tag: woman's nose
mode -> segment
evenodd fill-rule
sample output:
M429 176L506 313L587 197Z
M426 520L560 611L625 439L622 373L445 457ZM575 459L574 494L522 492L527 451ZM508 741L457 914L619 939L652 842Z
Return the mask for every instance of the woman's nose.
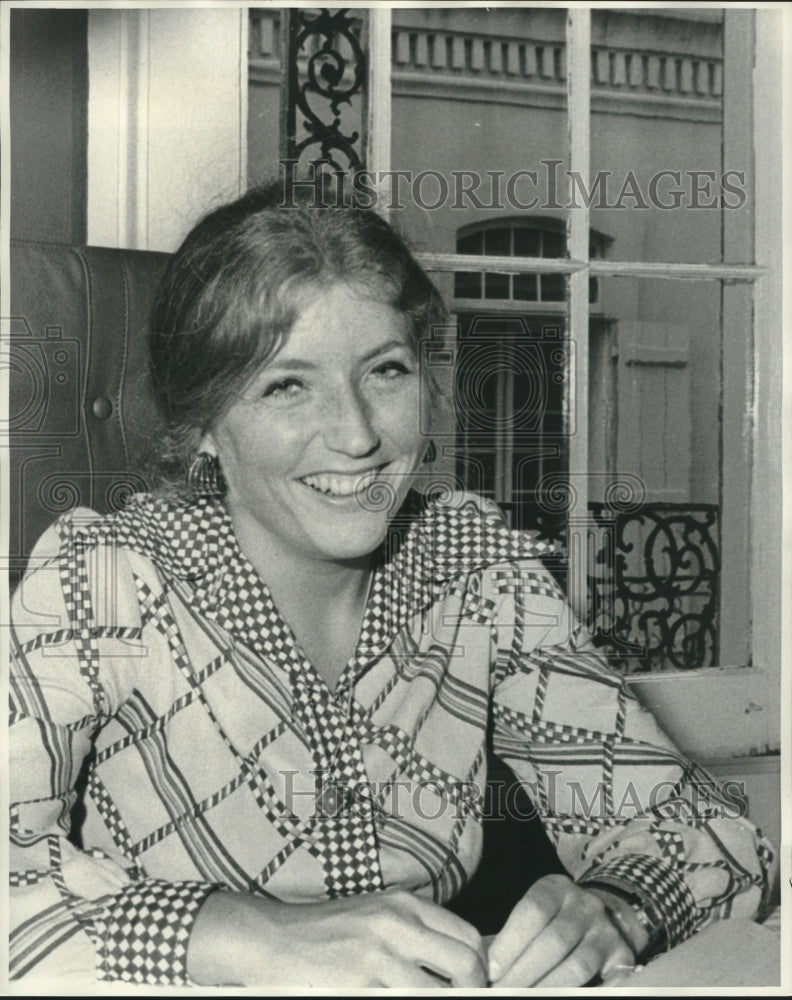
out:
M363 457L377 450L380 444L380 437L373 425L370 403L354 390L348 389L334 395L327 409L324 433L325 443L329 449L355 457Z

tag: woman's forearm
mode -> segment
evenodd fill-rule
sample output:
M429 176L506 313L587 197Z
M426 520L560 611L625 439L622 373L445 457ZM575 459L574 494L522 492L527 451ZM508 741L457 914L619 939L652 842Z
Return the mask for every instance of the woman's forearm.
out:
M195 920L188 947L187 962L188 976L193 983L204 986L247 985L252 983L277 982L280 970L272 963L267 971L268 959L273 963L277 961L275 955L268 956L273 936L267 933L268 925L277 924L278 910L287 905L245 893L229 891L217 891L208 896Z

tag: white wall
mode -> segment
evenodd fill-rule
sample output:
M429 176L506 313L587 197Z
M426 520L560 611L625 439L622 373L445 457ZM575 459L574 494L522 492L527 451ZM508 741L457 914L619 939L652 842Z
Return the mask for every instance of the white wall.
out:
M247 69L247 10L229 7L199 9L90 9L88 32L89 78L88 136L88 242L94 245L172 251L199 215L238 194L246 187Z

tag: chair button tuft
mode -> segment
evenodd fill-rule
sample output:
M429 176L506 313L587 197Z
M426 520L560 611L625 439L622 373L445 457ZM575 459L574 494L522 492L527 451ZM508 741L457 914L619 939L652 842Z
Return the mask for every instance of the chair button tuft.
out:
M98 419L105 420L111 416L113 408L111 400L104 396L99 396L93 401L92 408L94 414Z

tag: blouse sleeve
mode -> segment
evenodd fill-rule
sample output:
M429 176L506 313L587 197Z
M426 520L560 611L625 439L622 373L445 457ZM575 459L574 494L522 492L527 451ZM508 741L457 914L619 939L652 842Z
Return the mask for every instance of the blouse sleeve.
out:
M140 616L124 552L108 546L82 551L68 519L62 519L42 537L31 558L31 568L12 599L10 690L10 865L11 899L10 978L45 977L48 982L84 978L168 985L188 984L186 965L187 944L195 915L214 886L197 882L168 882L144 877L130 861L95 848L80 850L70 838L71 812L77 801L81 768L92 749L94 735L134 688L137 658L129 655L130 644L141 639Z
M493 693L494 749L526 784L564 866L578 884L596 883L639 896L663 921L668 948L674 946L711 920L732 915L753 918L766 897L772 850L767 840L743 815L742 803L726 795L707 773L684 757L619 677L609 670L572 614L549 573L538 563L526 562L504 571L490 571L499 610L493 635L494 689Z

